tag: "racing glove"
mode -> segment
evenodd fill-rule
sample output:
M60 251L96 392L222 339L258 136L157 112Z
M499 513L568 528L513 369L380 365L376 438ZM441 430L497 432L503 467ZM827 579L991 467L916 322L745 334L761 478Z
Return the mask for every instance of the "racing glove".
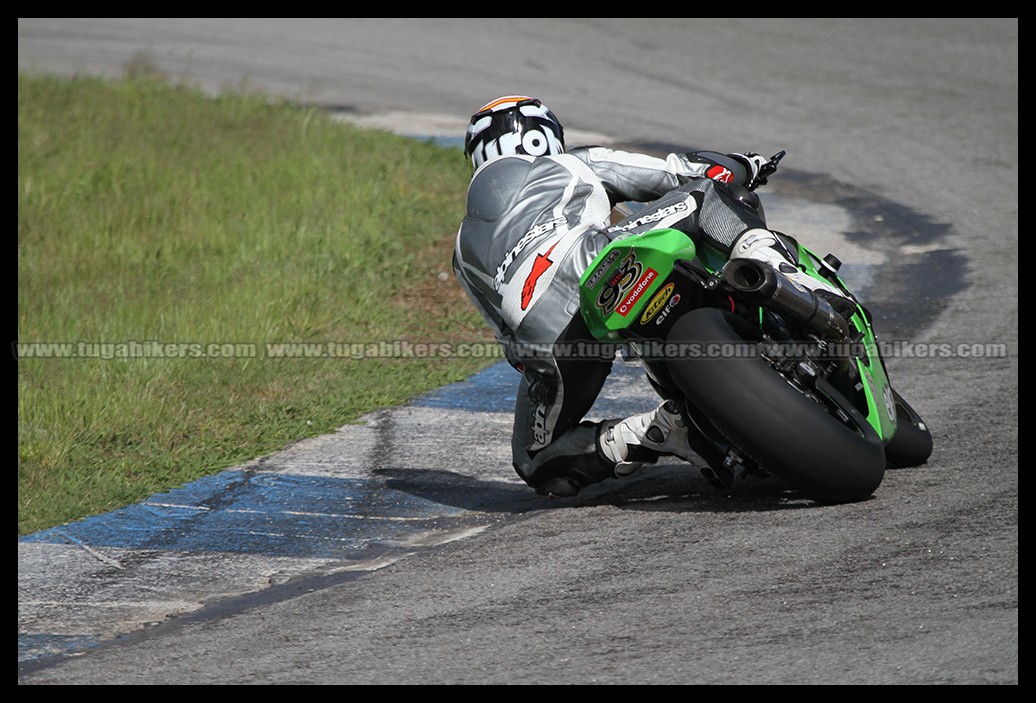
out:
M747 152L743 154L739 153L731 153L726 155L736 160L746 168L748 175L747 179L743 185L752 189L757 186L761 185L765 185L767 181L765 176L760 177L760 173L763 165L768 163L769 159L753 152Z

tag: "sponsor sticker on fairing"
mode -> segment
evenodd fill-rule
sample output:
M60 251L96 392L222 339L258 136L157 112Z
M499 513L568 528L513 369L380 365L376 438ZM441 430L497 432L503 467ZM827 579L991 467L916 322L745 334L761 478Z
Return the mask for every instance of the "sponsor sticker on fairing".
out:
M656 293L648 303L640 320L640 324L645 324L653 318L665 305L672 294L675 287L675 283L669 283Z
M630 293L616 309L621 316L626 317L633 308L635 304L640 297L650 286L654 282L658 275L654 269L648 268L642 276L633 287Z

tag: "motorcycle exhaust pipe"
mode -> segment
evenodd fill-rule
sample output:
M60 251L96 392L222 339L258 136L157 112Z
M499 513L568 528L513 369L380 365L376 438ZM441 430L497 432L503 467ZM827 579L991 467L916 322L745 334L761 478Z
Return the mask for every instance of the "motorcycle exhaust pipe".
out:
M722 269L722 280L742 298L771 309L812 331L822 338L847 339L851 336L848 323L828 302L814 295L812 291L792 282L787 276L765 263L751 259L736 258L728 261Z

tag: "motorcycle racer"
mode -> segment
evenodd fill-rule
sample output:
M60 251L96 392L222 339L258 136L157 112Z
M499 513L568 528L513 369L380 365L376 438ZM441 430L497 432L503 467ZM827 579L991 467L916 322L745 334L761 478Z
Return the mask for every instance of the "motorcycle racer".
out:
M773 265L783 263L794 278L790 252L777 234L767 229L760 209L743 196L766 181L760 170L768 160L754 153L691 152L670 154L664 158L595 146L566 149L563 126L539 99L509 94L488 102L471 117L465 140L465 153L475 170L468 189L466 213L457 234L452 267L463 289L492 329L510 364L522 374L517 392L512 439L512 464L518 475L541 495L569 498L583 487L609 478L627 476L641 466L669 454L693 461L696 456L688 441L688 428L676 404L666 399L650 412L593 423L584 419L602 389L613 364L613 356L560 354L558 350L581 348L573 343L594 341L579 310L579 278L602 249L613 240L667 227L684 231L700 246L709 246L723 255L759 258ZM613 225L610 220L613 207L620 202L650 203L641 211ZM804 274L802 283L813 289L822 285Z

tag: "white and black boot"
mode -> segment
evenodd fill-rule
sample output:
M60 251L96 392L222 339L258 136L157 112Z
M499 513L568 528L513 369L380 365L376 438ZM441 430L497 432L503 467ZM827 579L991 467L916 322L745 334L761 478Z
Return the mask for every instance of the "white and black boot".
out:
M654 410L605 424L602 428L598 441L601 453L615 464L615 474L619 477L629 476L645 463L652 463L662 455L674 455L690 461L698 456L688 445L688 429L673 401L665 401Z
M768 264L787 278L794 284L819 295L840 313L844 313L855 308L855 302L848 298L842 290L834 285L815 278L799 269L794 262L796 258L783 242L772 231L760 228L755 228L742 233L732 248L730 259L750 259Z

